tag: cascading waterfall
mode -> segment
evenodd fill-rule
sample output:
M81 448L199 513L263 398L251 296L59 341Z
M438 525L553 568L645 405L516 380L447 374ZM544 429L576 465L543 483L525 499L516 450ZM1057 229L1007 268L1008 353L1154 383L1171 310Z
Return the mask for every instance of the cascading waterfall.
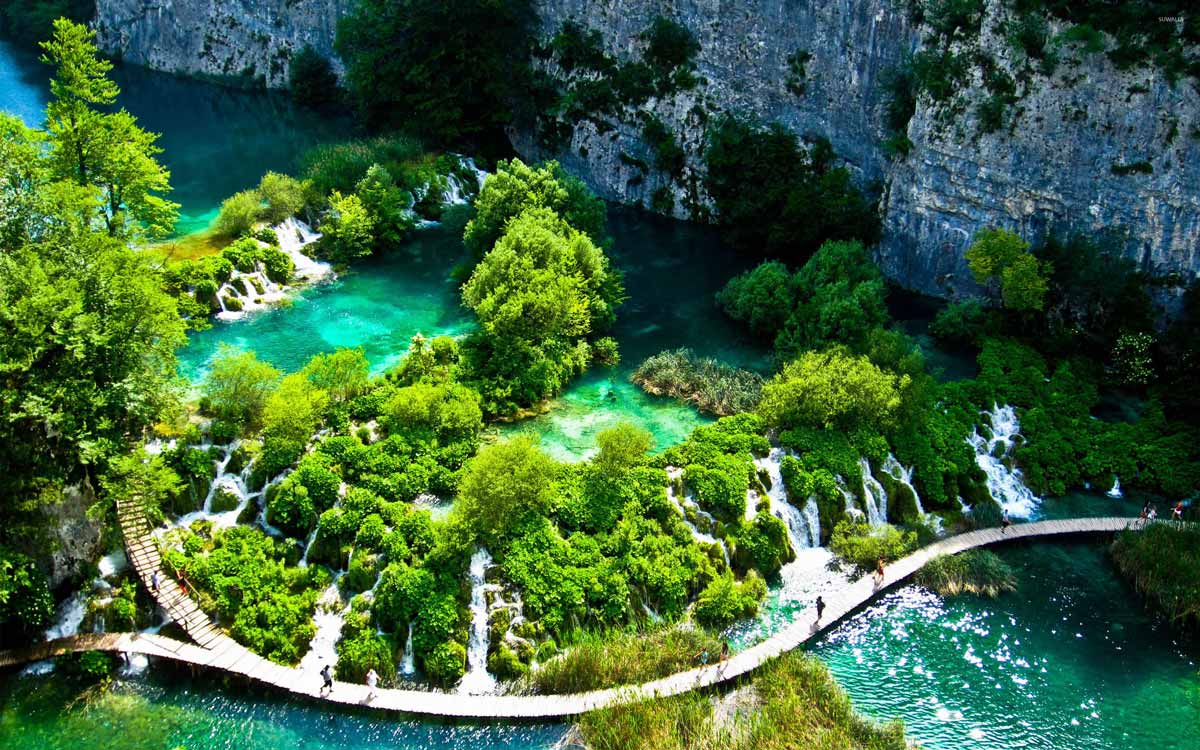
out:
M251 502L262 496L266 488L256 492L249 492L247 486L253 467L253 460L249 461L237 474L226 472L235 452L240 448L240 441L236 440L222 448L223 456L215 461L216 475L210 486L201 509L181 516L176 522L176 526L186 528L196 521L211 521L215 528L228 528L236 525L241 514ZM230 510L219 512L213 512L213 502L218 490L233 494L238 500L236 507ZM196 446L193 450L204 450L205 446Z
M985 412L990 419L992 439L985 439L976 429L966 440L975 450L977 465L986 473L987 487L990 494L1010 516L1025 518L1032 516L1041 501L1024 483L1020 470L1006 465L1004 459L1010 457L1014 443L1014 438L1019 435L1019 422L1012 406L993 406L992 412Z
M316 631L308 650L297 667L303 672L315 675L326 665L335 666L338 660L336 646L345 623L345 615L349 610L349 606L343 600L337 584L343 574L338 574L319 600L313 618Z
M410 676L416 673L413 649L413 634L414 626L410 620L408 627L407 638L405 644L403 657L400 669L401 674Z
M781 465L785 452L782 448L772 448L767 457L755 459L754 463L758 469L766 471L771 484L767 494L771 513L782 520L787 527L790 541L795 551L805 548L819 546L820 533L819 520L815 499L809 498L802 509L790 504L787 500L785 484L782 476Z
M458 688L459 693L470 695L493 693L497 685L496 679L486 670L489 641L489 623L486 590L486 573L492 562L492 557L482 546L471 557L469 568L469 577L471 585L471 599L470 603L471 625L467 650L467 668Z
M302 249L318 240L322 237L304 222L292 217L277 225L274 230L279 240L279 248L293 260L295 277L313 282L334 276L331 266L327 263L315 260L304 253Z
M887 497L885 489L873 476L869 462L864 456L859 463L862 473L863 497L868 523L873 526L885 524L887 520Z
M728 549L724 542L707 533L701 531L688 519L688 508L696 515L707 519L711 525L713 520L711 515L702 510L691 498L680 499L677 495L674 485L676 480L682 476L683 470L676 467L668 467L666 471L669 481L667 487L667 495L668 499L682 517L694 540L703 544L717 544L722 551L727 566L730 561ZM685 508L685 500L689 507Z
M83 591L77 591L59 605L55 622L44 632L44 636L47 641L77 635L87 612L87 594ZM23 670L23 674L30 675L43 675L52 672L55 666L53 660L45 660L30 664Z
M900 484L906 487L910 490L915 501L917 511L921 516L925 516L925 512L919 495L912 483L912 476L913 470L902 466L893 454L889 453L881 469L887 473Z

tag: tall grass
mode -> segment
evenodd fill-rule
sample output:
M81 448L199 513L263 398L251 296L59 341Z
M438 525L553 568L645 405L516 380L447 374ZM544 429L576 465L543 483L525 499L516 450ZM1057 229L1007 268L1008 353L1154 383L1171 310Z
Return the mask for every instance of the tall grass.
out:
M792 652L765 664L748 683L750 689L729 695L721 702L734 710L714 711L712 697L698 691L675 697L618 706L583 715L579 728L590 750L836 750L859 748L871 750L906 750L903 724L897 720L882 727L856 714L847 696L820 661L799 652Z
M736 368L713 358L698 357L691 349L683 348L671 351L664 351L643 361L631 378L649 394L670 396L694 404L703 412L721 416L752 410L760 398L763 378L756 373Z
M706 649L710 655L710 663L716 662L722 645L717 637L703 629L674 626L646 632L587 632L560 655L542 664L527 677L522 687L533 692L546 694L569 693L641 683L697 666L695 656Z
M928 562L916 575L917 582L943 596L953 596L966 593L995 598L1001 593L1016 590L1016 573L1004 560L989 550L975 549L952 555L940 556Z
M322 196L335 189L345 193L352 192L358 182L373 164L383 165L399 184L407 174L433 158L419 139L400 133L386 135L337 143L318 145L306 151L300 158L303 177L312 181L313 188Z
M1200 524L1163 523L1149 524L1141 531L1125 531L1118 535L1111 546L1111 553L1119 571L1132 582L1136 589L1154 602L1169 618L1174 627L1200 629Z

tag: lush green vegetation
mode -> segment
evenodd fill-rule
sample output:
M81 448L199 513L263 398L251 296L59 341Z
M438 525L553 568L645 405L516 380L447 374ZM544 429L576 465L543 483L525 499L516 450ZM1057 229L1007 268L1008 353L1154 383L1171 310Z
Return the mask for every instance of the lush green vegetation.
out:
M1015 572L1001 557L987 550L975 549L953 555L940 556L927 563L916 575L917 582L943 596L956 596L962 594L971 594L995 598L1002 593L1016 590L1017 584Z
M767 663L744 683L754 696L753 707L738 711L733 718L718 717L711 696L696 691L676 697L631 703L585 714L579 722L586 746L599 750L691 750L712 748L778 750L797 747L848 750L855 748L901 750L907 747L902 724L895 722L881 727L856 714L847 696L818 659L794 652Z
M1111 552L1118 569L1143 594L1170 619L1173 626L1195 630L1200 624L1200 526L1194 523L1186 525L1156 523L1136 532L1126 531L1119 534L1112 544Z
M715 662L721 650L720 640L710 632L699 628L675 626L644 630L586 632L578 639L563 645L564 651L531 671L526 683L533 692L545 694L564 694L641 683L691 668L699 664L698 656L707 651L710 662Z
M777 124L763 127L736 116L725 116L711 126L705 156L707 167L706 186L715 203L719 222L736 248L753 256L779 259L793 264L805 262L827 239L858 239L871 243L878 233L878 221L872 200L852 183L848 169L835 165L835 155L826 140L804 145L789 131Z
M376 128L406 127L444 144L470 139L499 144L503 128L511 119L510 101L522 95L529 78L526 63L534 17L529 3L492 0L470 0L450 4L403 0L360 0L339 23L335 48L346 67L346 80L351 96L366 122Z
M81 24L89 22L95 13L95 0L9 0L0 11L0 34L10 38L25 46L34 47L50 35L55 19L66 18Z
M864 521L843 520L838 522L833 531L830 541L830 550L863 573L875 570L880 559L886 564L901 558L918 547L916 533L909 531L901 531L890 525L871 527Z
M289 62L288 75L288 88L294 101L303 106L316 109L320 109L328 107L336 102L340 94L337 77L329 60L309 45L305 45L299 51L293 52Z
M45 580L26 560L44 558L48 542L44 509L60 501L65 486L80 483L94 487L132 440L176 404L174 351L183 341L183 323L152 259L130 249L129 242L165 234L173 225L177 207L161 196L168 191L167 173L156 160L156 136L140 129L128 113L110 109L119 92L107 76L110 65L97 57L90 31L64 20L55 23L52 39L44 45L44 58L54 69L45 130L31 130L14 117L0 114L0 191L5 208L0 219L0 368L4 373L0 398L0 508L0 555L5 573L0 580L0 629L29 632L45 624Z
M720 416L726 416L753 410L760 397L763 381L760 374L730 366L715 358L698 356L688 348L659 353L644 360L631 378L649 394L661 396L668 396L693 404L702 412Z

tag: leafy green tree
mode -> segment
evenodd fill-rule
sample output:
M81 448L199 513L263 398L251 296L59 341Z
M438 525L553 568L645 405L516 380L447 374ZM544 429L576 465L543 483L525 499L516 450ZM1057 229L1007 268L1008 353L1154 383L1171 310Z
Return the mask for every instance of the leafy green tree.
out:
M977 232L973 243L965 255L976 281L987 286L994 291L998 288L1004 307L1017 311L1028 311L1041 310L1044 306L1048 287L1047 270L1029 251L1030 245L1013 232L1003 229L984 228Z
M254 227L263 211L263 201L260 193L256 190L244 190L236 193L222 202L214 227L215 233L228 238L234 238L250 232Z
M304 183L288 175L268 171L261 179L257 190L265 204L258 217L270 224L276 224L300 213L306 205L306 187Z
M16 637L28 635L45 626L51 619L53 612L53 598L50 593L48 580L30 557L0 545L0 633Z
M328 402L328 395L318 387L303 373L294 373L284 377L264 401L262 408L262 421L264 434L285 440L305 443L318 429L322 422Z
M319 244L321 253L335 263L344 264L371 254L374 241L374 225L370 215L357 195L351 194L343 196L340 192L334 191L330 196L330 211L319 228L323 236Z
M604 205L579 179L566 173L558 163L553 161L532 167L515 158L510 161L500 161L495 172L487 177L475 203L476 213L464 230L464 244L478 258L492 249L510 221L531 208L544 208L552 210L573 228L587 235L597 245L603 247L609 243L606 231L606 213Z
M744 582L736 582L730 572L724 575L714 578L700 594L694 612L697 622L708 627L723 628L740 619L752 616L757 613L759 601L766 596L766 585L762 578L752 572Z
M1126 333L1119 336L1112 352L1112 358L1116 377L1119 383L1126 386L1143 387L1149 384L1154 379L1155 373L1151 351L1154 343L1153 335L1143 332Z
M346 81L359 110L369 124L379 128L404 127L445 142L492 135L511 120L509 103L523 92L524 68L534 18L528 1L468 0L452 3L433 3L416 0L359 0L339 23L335 47L346 68Z
M253 351L238 351L224 344L214 359L201 388L207 411L217 418L250 432L256 431L261 425L267 402L280 380L281 373L270 365L259 360Z
M447 442L464 440L474 442L482 431L483 423L479 394L460 383L437 384L421 382L395 390L395 394L383 407L383 423L391 434L409 435L418 439L436 437Z
M299 50L292 53L289 63L288 74L288 87L293 100L302 106L317 109L328 107L337 100L339 91L337 77L329 60L318 52L310 45L306 45Z
M542 451L534 439L523 435L484 447L467 464L460 486L455 511L489 544L502 538L529 512L544 513L553 501L558 465Z
M355 349L339 348L335 352L317 354L307 363L301 372L316 387L327 393L332 400L341 402L365 393L369 386L369 363L361 347Z
M652 439L650 432L632 423L623 421L613 427L603 430L597 434L598 455L593 460L593 464L604 474L611 477L620 477L629 469L643 464L651 447Z
M866 427L878 430L891 426L901 405L901 394L910 382L909 375L897 376L879 368L866 357L853 355L840 346L819 352L806 352L785 367L783 371L764 386L758 412L768 424L781 427L808 426L850 430Z
M731 279L717 295L717 302L730 318L743 322L756 336L772 341L782 328L796 301L796 294L792 287L792 275L784 264L778 261L766 261L753 269Z
M779 356L786 358L803 349L820 348L828 344L843 344L855 350L862 350L870 332L886 324L890 318L885 303L886 290L882 275L860 241L826 241L796 275L794 285L797 304L776 340L776 349Z
M399 244L415 226L413 214L409 209L412 198L411 194L397 186L386 168L378 164L373 164L356 186L355 193L359 198L370 217L375 237L376 249L381 251L392 248Z
M962 300L951 303L939 311L930 325L929 330L934 337L945 343L962 347L977 345L985 334L994 332L995 327L986 309L978 300Z
M169 172L154 159L161 150L156 144L158 136L139 128L134 117L124 110L113 112L103 111L114 104L120 89L107 77L112 64L99 57L94 42L95 32L61 17L54 22L52 39L43 43L43 62L56 67L51 83L51 99L46 110L46 128L51 142L50 167L55 178L72 180L96 191L97 202L87 207L91 216L102 221L110 235L120 237L164 237L173 230L180 207L161 196L170 191Z

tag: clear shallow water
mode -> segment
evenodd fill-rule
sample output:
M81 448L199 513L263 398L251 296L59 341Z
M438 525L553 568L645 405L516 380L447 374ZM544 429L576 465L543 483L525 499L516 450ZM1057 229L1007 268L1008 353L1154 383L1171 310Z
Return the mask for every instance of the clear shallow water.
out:
M13 678L0 685L0 746L8 750L169 750L176 747L186 750L411 750L540 750L551 747L564 735L565 726L550 724L508 725L459 725L400 720L376 713L335 710L221 684L215 680L165 676L121 683L87 705L68 705L80 692L56 678Z
M181 217L176 229L179 235L205 228L214 217L221 200L238 191L254 186L266 170L293 172L300 152L321 141L352 135L348 121L325 119L293 106L287 96L231 89L131 66L117 65L112 74L122 91L117 104L135 115L143 128L162 135L157 144L165 150L158 158L171 171L172 199L181 204ZM39 62L35 54L0 39L0 109L18 116L29 126L41 126L49 90L50 67Z
M1186 644L1143 610L1141 600L1114 575L1102 544L1084 542L1063 544L1034 544L997 550L1019 570L1019 591L992 601L965 596L947 601L913 585L888 594L811 649L828 664L859 710L877 719L903 718L910 736L932 750L998 750L1010 748L1044 748L1056 750L1196 750L1200 745L1200 682L1197 644Z

